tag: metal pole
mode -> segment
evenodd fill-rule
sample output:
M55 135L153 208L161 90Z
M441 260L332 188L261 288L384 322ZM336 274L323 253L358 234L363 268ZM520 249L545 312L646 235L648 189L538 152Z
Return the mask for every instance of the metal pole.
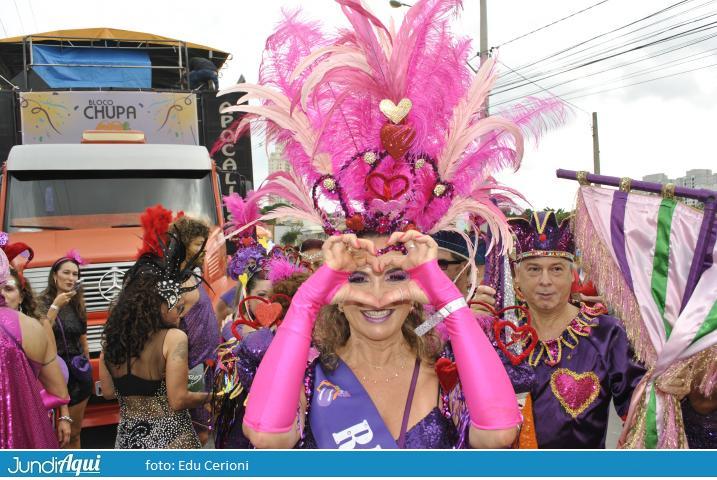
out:
M27 38L29 37L24 37L23 40L23 64L24 84L24 88L25 90L29 90L28 85L28 77L27 54Z
M600 154L599 147L598 124L598 119L597 112L592 112L592 125L593 147L593 164L594 162L593 172L598 175L600 174Z
M714 201L717 197L717 192L705 189L693 189L685 187L674 187L674 195L680 197L696 199L702 202ZM618 177L591 174L586 172L585 179L588 183L618 187L623 179ZM662 194L664 185L660 183L648 182L636 180L631 180L629 189L634 190ZM578 180L578 172L569 170L558 169L555 175L559 178L573 180Z
M480 55L481 65L488 57L488 34L487 11L487 0L480 0ZM487 94L484 103L484 117L489 116L489 100Z

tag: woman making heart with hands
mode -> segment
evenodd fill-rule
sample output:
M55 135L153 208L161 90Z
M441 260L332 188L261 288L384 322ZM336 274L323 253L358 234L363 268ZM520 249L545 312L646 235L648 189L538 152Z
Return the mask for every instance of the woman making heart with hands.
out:
M323 246L325 262L298 290L284 319L262 360L252 384L244 422L244 432L254 446L261 448L291 448L295 446L326 448L451 448L463 437L472 448L494 448L507 446L513 441L520 418L511 384L493 348L478 326L458 290L440 269L436 261L437 245L430 236L411 231L360 239L352 234L333 236ZM443 313L450 334L467 414L450 416L448 396L433 368L436 360L447 351L433 334L419 337L413 331L423 320L421 304L429 303ZM320 353L319 359L306 364L312 339ZM425 431L437 432L428 439Z

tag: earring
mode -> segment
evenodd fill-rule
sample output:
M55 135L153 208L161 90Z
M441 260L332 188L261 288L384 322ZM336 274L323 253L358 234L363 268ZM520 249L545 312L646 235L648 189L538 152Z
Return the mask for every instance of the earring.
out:
M344 311L343 306L339 305L337 306L339 307L337 307L340 313L344 314Z

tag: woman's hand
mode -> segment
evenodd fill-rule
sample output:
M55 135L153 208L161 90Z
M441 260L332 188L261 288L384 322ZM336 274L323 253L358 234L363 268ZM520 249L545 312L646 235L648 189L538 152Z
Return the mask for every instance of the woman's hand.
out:
M71 427L69 422L65 420L58 420L56 430L59 447L63 448L68 444L71 436Z
M355 234L345 234L343 235L333 236L324 243L322 250L324 254L324 265L332 270L342 272L352 272L367 267L376 268L375 246L371 240L357 238ZM340 304L349 300L378 308L378 299L369 293L352 285L348 281L338 289L331 300L331 304Z
M438 250L438 246L434 239L429 235L425 235L415 230L410 230L406 232L394 232L390 237L386 246L391 246L402 243L406 249L407 253L403 256L389 255L382 257L387 265L391 264L404 270L408 270L433 260L437 260Z
M407 251L406 256L395 252L390 252L378 258L378 271L384 272L391 268L398 268L406 271L417 266L437 259L438 247L434 239L415 230L411 230L407 232L396 232L392 234L387 243L388 247L402 242ZM410 280L405 287L400 286L386 293L380 300L380 307L394 303L401 303L407 300L423 304L429 304L429 298L414 280Z
M76 295L77 291L69 291L71 292L59 293L53 301L53 305L54 305L60 309L69 303L72 298Z
M324 243L322 249L324 256L324 264L332 269L336 271L351 272L359 269L367 264L369 256L375 256L376 251L372 241L365 239L359 239L353 234L345 234L331 237Z

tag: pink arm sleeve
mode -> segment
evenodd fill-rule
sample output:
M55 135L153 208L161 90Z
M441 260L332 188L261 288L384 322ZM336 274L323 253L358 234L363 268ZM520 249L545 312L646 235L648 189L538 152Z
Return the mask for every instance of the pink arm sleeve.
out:
M256 432L273 433L284 433L290 431L296 419L298 404L307 362L314 323L321 307L330 303L335 294L348 278L348 273L335 271L324 265L315 272L298 290L294 296L283 322L279 328L258 369L253 381L243 422Z
M444 321L447 328L454 353L461 384L472 425L476 428L484 430L494 430L511 428L521 423L521 417L511 382L497 354L469 308L465 305L447 316ZM455 300L462 298L462 294L441 270L435 259L409 270L412 279L423 289L433 306L439 310Z

